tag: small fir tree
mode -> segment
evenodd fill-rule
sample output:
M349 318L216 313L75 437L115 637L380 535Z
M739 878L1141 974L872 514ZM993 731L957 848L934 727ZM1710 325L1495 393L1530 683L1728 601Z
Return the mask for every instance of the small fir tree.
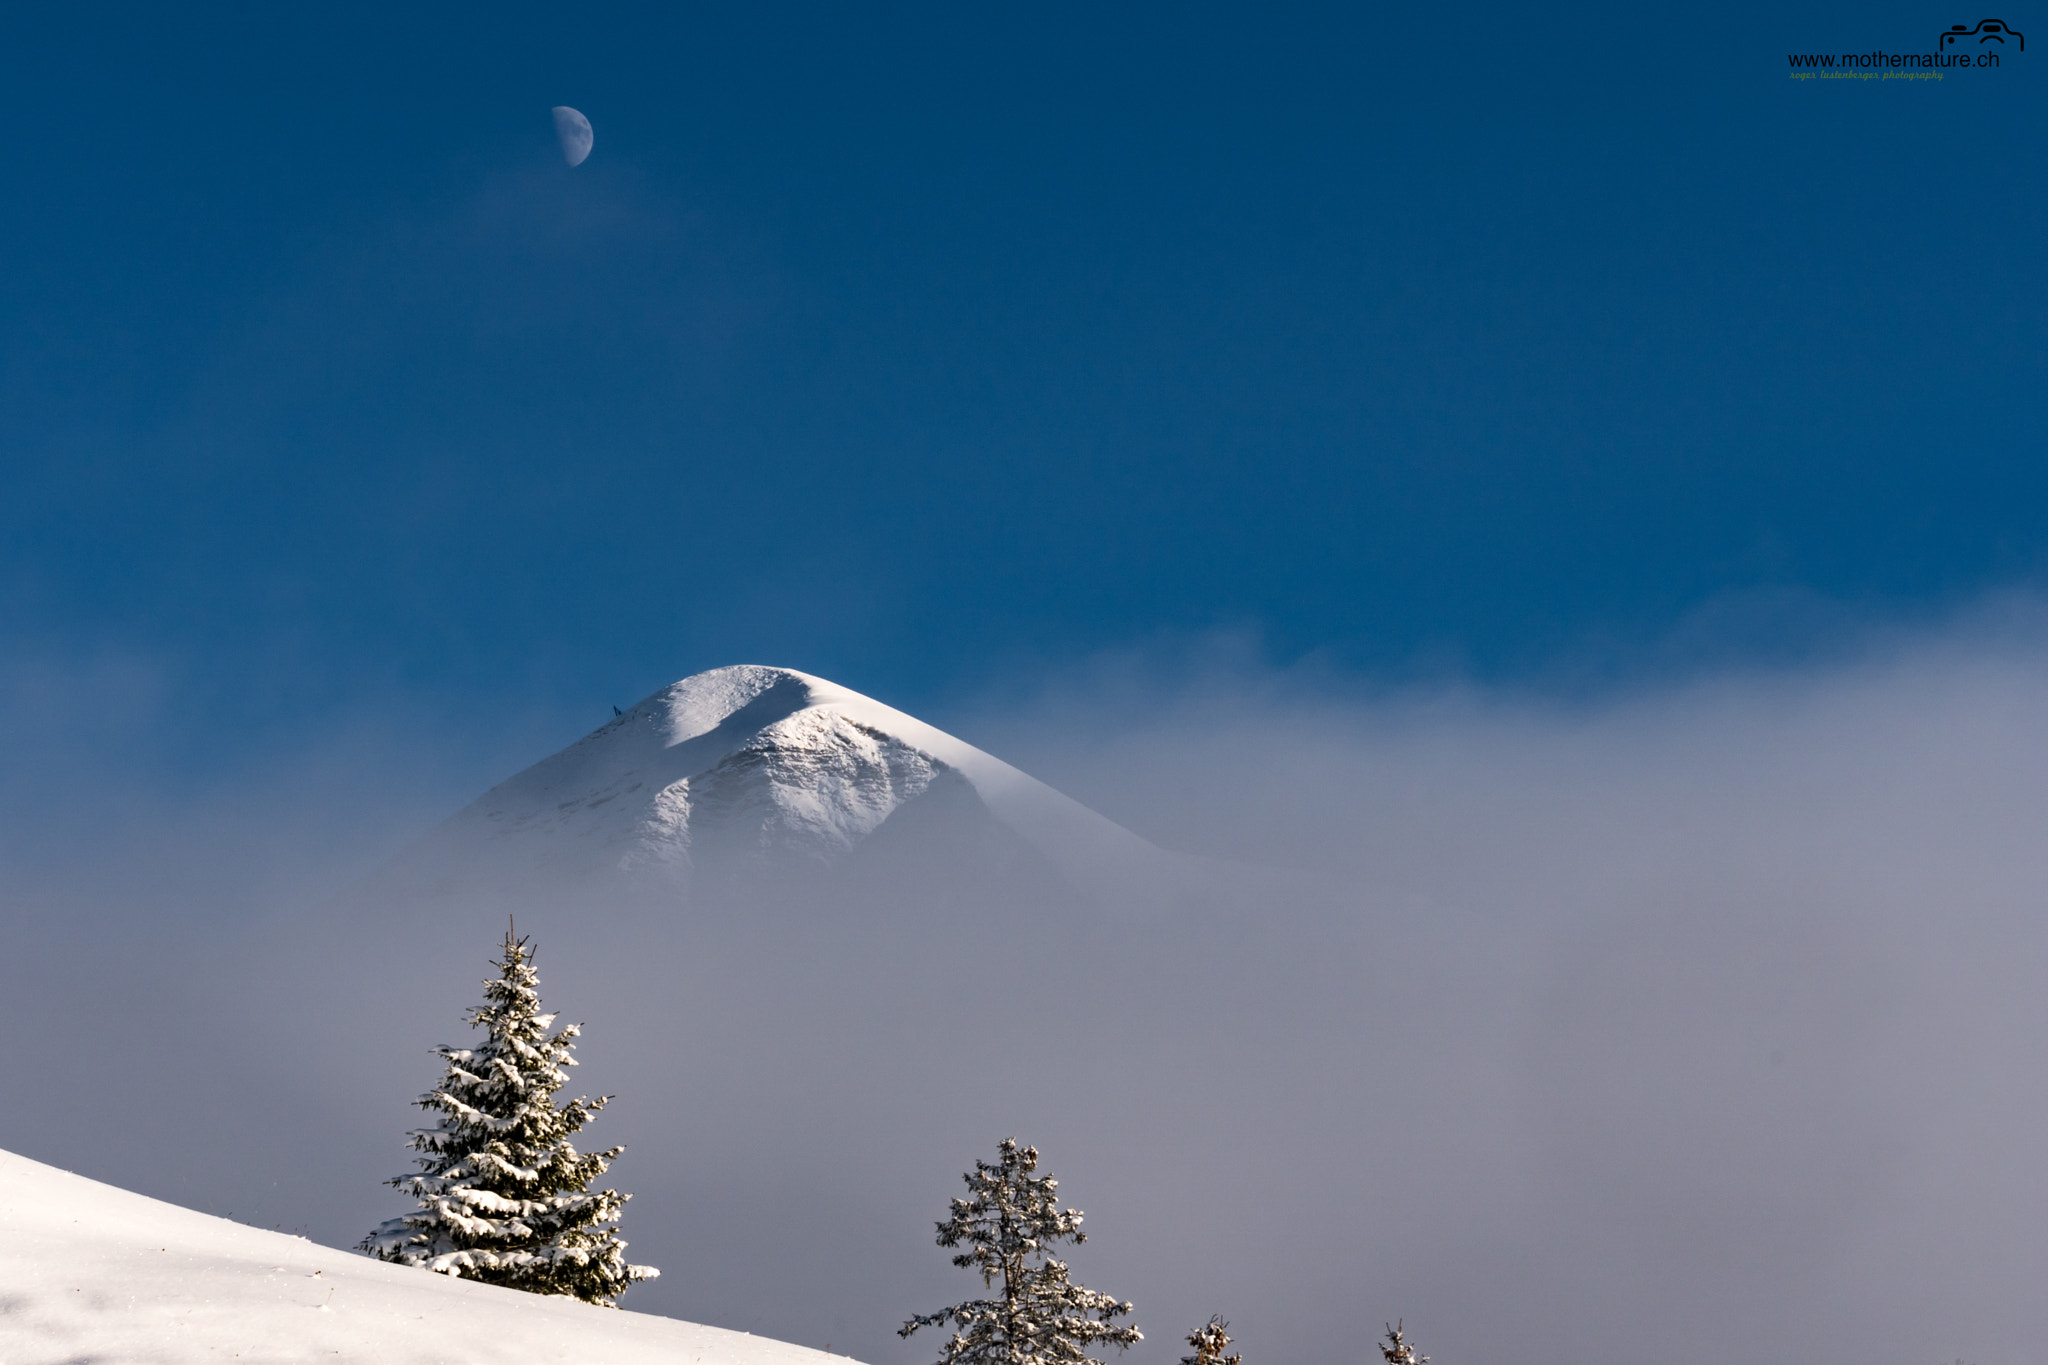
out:
M1386 1337L1380 1348L1387 1365L1426 1365L1430 1358L1417 1353L1414 1347L1406 1342L1401 1321L1388 1327Z
M1205 1326L1199 1328L1186 1339L1195 1352L1193 1356L1181 1357L1180 1365L1241 1365L1241 1356L1224 1354L1233 1339L1227 1334L1227 1323L1218 1315L1212 1317Z
M1123 1349L1143 1339L1135 1328L1114 1325L1113 1319L1132 1313L1133 1305L1071 1283L1067 1265L1050 1255L1059 1242L1084 1243L1081 1211L1058 1208L1055 1178L1036 1176L1039 1152L1005 1138L999 1145L999 1160L994 1166L977 1160L975 1171L964 1176L971 1197L951 1200L951 1217L938 1224L938 1246L968 1248L953 1258L954 1265L978 1271L986 1288L1001 1290L998 1297L965 1302L908 1320L898 1334L906 1338L921 1328L952 1323L957 1329L942 1349L937 1365L1104 1365L1086 1354L1099 1341Z
M384 1223L358 1246L376 1258L535 1293L568 1295L609 1307L630 1284L659 1275L656 1268L626 1264L616 1225L628 1194L590 1188L623 1149L580 1154L570 1140L611 1098L577 1098L557 1108L553 1095L567 1083L578 1024L547 1033L557 1015L541 1012L530 939L516 938L508 927L497 979L485 982L485 1003L468 1011L468 1022L486 1033L476 1049L439 1048L446 1067L440 1087L417 1100L419 1107L440 1114L436 1125L408 1134L421 1171L387 1182L419 1200L419 1208Z

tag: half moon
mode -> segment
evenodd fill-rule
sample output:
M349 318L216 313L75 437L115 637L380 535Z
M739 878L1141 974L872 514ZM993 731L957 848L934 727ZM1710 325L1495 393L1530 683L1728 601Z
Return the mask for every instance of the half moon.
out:
M572 167L580 165L589 155L594 144L594 133L589 120L578 110L565 106L557 106L551 111L565 161Z

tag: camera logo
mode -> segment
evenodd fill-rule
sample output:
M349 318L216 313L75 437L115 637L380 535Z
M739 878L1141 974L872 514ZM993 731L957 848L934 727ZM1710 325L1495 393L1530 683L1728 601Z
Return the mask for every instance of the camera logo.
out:
M2003 46L2009 38L2017 41L2019 50L2024 51L2024 38L2001 20L1984 19L1973 29L1960 24L1954 25L1940 36L1940 48L1944 50L1966 38L1977 37L1978 45L1994 41Z

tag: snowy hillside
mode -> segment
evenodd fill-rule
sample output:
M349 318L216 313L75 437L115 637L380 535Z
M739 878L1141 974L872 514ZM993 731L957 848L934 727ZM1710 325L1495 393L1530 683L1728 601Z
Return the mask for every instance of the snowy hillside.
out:
M702 868L772 862L829 864L897 826L945 828L952 840L1008 841L1049 863L1072 887L1110 895L1165 876L1173 860L1144 840L1011 766L902 712L824 680L787 669L736 665L699 674L666 687L568 748L502 783L446 823L415 856L465 880L479 868L514 878L611 872L683 886Z
M10 1365L218 1362L227 1360L442 1365L510 1360L585 1365L845 1365L845 1358L741 1333L465 1282L386 1263L176 1207L0 1151L0 1362Z

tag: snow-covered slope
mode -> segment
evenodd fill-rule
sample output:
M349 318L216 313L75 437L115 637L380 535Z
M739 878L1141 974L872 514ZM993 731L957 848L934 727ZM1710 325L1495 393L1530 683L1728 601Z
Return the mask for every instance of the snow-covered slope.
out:
M226 1361L449 1365L513 1360L585 1365L845 1365L845 1358L742 1333L471 1283L382 1262L173 1206L0 1151L0 1361L8 1365L115 1365Z
M829 863L863 845L901 812L907 825L942 807L951 830L977 820L1043 857L1075 888L1102 896L1158 881L1174 861L1139 837L1002 761L871 698L794 670L750 665L714 669L666 687L583 739L502 783L443 825L419 856L468 877L482 864L512 878L617 871L684 883L706 865L774 861Z

